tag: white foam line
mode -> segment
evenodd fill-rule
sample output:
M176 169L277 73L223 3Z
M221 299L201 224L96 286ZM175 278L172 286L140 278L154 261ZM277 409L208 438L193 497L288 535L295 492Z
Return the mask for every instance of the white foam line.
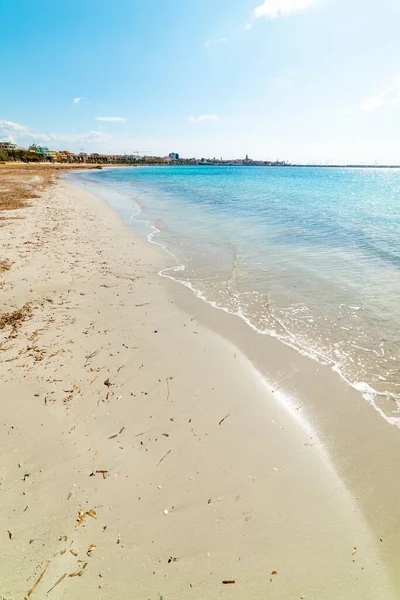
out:
M333 371L338 374L345 383L357 391L361 393L365 400L390 424L400 428L400 417L389 416L376 404L375 397L393 397L397 402L397 397L387 392L378 392L364 382L350 382L340 369L338 364L334 363L330 358L311 350L297 341L286 329L279 319L275 319L295 342L293 343L283 337L273 330L260 330L239 310L235 312L219 305L214 301L207 299L204 293L194 287L191 282L181 279L174 278L169 272L185 272L186 266L178 265L166 268L159 271L159 275L181 284L191 290L197 297L211 306L228 314L236 316L240 318L257 333L263 335L267 335L276 339L305 356L327 366L330 366ZM152 225L153 230L147 237L148 241L160 247L169 255L178 262L177 256L171 251L161 243L155 240L154 237L160 231Z

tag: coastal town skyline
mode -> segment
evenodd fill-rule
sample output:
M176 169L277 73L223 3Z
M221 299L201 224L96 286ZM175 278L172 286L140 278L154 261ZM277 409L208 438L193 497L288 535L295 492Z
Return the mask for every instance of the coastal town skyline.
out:
M17 0L4 6L0 28L3 42L2 80L7 82L0 99L0 139L28 147L32 142L60 150L67 147L72 153L134 154L165 156L175 147L184 157L242 157L247 153L255 160L283 160L298 164L399 164L397 132L400 126L400 82L395 57L400 49L395 24L400 16L400 6L393 0L383 0L377 12L373 2L354 1L349 7L345 0L235 0L221 0L217 6L209 0L199 5L167 0L154 11L152 7L135 1L119 0L117 10L91 0L81 3L56 4L46 0L35 6ZM36 55L29 50L39 35L53 48L74 47L66 62L60 61L58 51L47 52L45 61L38 64ZM363 27L358 25L362 13Z
M143 162L147 163L168 164L220 164L243 165L278 166L284 166L288 164L287 161L274 160L254 160L247 155L243 158L191 157L182 157L179 153L171 152L167 156L141 154L137 151L130 154L126 153L120 154L98 153L99 152L87 153L83 148L78 154L65 149L61 150L55 150L43 145L37 144L31 144L27 149L19 146L12 141L0 141L0 160L23 162L39 162L75 163L80 162L85 163L89 162L110 163L139 163Z
M245 158L201 157L184 157L174 151L165 156L141 154L137 151L131 154L111 154L94 152L89 154L82 149L78 154L67 150L55 150L39 144L32 144L27 148L20 147L15 143L7 141L0 141L0 163L5 161L29 163L41 162L48 163L57 163L105 165L131 165L135 166L144 165L169 165L182 166L186 165L233 166L290 167L355 168L400 168L400 164L373 164L359 163L335 164L331 162L307 163L293 163L283 160L261 160L253 159L246 154Z

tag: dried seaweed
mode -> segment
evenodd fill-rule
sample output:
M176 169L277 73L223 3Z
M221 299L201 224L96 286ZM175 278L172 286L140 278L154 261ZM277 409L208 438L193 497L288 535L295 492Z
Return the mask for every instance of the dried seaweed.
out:
M15 333L22 324L26 319L32 316L31 307L29 303L26 303L23 307L12 312L2 314L0 317L0 330L10 326Z
M0 273L2 273L10 270L11 266L11 262L7 259L0 259Z

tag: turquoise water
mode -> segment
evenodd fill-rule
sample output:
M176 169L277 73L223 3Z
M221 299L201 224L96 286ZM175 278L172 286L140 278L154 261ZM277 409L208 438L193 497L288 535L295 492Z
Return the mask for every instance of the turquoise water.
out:
M400 415L397 402L400 398L400 169L348 169L236 167L161 167L155 166L87 172L79 176L87 182L99 185L112 205L153 242L162 246L174 259L174 266L163 273L189 286L203 299L241 317L260 334L270 335L323 363L330 364L348 383L361 390L383 415L394 422Z

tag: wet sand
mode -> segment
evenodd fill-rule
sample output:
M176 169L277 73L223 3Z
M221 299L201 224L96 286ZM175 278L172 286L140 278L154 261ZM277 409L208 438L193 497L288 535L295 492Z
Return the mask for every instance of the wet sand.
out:
M0 275L1 411L0 521L1 595L5 600L25 597L44 572L30 599L49 597L56 598L139 598L155 600L226 598L388 599L399 597L393 549L398 511L396 485L386 487L397 463L399 431L389 425L355 392L350 406L349 392L339 379L308 360L275 347L251 337L239 320L206 306L181 286L157 276L167 257L128 229L102 199L61 180L43 191L27 208L8 211L8 223L0 228L3 258L10 267ZM382 449L393 449L389 460Z

